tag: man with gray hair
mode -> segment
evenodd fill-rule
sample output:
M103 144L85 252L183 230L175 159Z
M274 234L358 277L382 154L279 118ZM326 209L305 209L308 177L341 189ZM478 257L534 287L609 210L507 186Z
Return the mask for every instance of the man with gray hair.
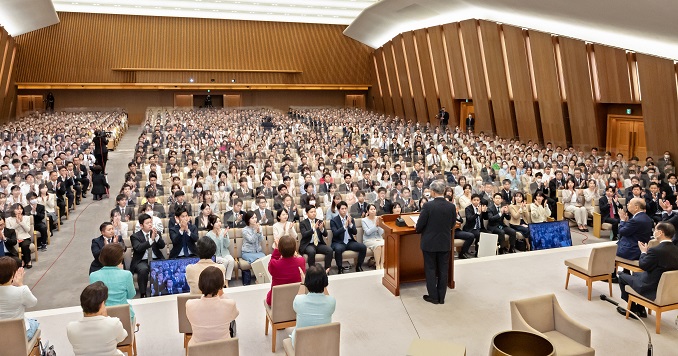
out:
M431 183L430 188L433 199L423 205L416 226L416 232L421 234L421 248L423 253L426 282L428 294L423 296L424 300L433 304L444 304L448 280L452 234L452 230L456 221L456 207L444 198L445 183L441 180L436 180Z

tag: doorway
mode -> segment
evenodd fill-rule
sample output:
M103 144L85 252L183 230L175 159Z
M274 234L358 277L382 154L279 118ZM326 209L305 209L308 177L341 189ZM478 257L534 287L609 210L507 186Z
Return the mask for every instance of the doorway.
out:
M17 95L17 107L16 116L21 117L30 112L38 110L44 110L45 106L42 95Z
M223 95L223 107L242 107L242 98L241 94L227 94Z
M345 107L350 108L354 108L365 109L365 95L346 95L345 98Z
M470 101L464 101L466 102L462 102L461 101L459 126L462 132L466 132L467 131L466 124L466 119L470 113L472 115L475 117L473 103Z
M193 107L193 95L188 94L190 95L175 94L174 101L174 106L177 107Z
M647 155L647 148L644 127L643 117L639 116L630 116L608 115L608 120L607 141L606 150L612 152L613 156L621 152L628 161L633 155L643 160Z

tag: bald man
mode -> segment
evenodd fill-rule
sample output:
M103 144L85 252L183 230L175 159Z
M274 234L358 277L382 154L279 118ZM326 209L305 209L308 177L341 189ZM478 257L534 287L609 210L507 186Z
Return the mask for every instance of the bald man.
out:
M644 199L640 198L633 198L628 202L627 207L628 212L621 210L619 212L620 217L618 246L616 255L623 258L631 260L639 260L641 253L638 242L647 244L652 237L653 221L645 212L646 204ZM617 281L615 269L613 276L613 282Z

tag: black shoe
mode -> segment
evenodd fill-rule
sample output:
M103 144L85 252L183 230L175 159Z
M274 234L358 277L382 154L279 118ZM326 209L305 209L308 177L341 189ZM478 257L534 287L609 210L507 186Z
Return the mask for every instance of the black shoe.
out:
M434 299L428 295L424 295L423 298L425 301L434 304L439 304L439 301Z
M363 268L359 266L356 266L356 272L362 272L363 270Z
M624 316L626 316L626 309L625 309L621 307L618 307L616 308L618 313ZM637 319L633 314L629 314L629 317L633 319Z
M477 257L477 255L475 256L469 253L463 253L465 254L461 254L463 255L459 257L465 259L470 259L476 257Z
M612 283L616 283L615 284L619 283L619 280L616 274L613 274L612 277Z
M27 264L29 265L25 265L24 268L25 269L31 269L33 267L32 264Z
M343 268L339 267L338 270L338 274L343 274L344 272Z
M47 246L45 245L41 245L39 248L40 251L45 251L47 250Z
M146 294L142 294L141 293L140 298L146 298Z
M636 310L633 311L640 317L643 318L647 318L647 313L645 307L639 306L640 305L636 305Z

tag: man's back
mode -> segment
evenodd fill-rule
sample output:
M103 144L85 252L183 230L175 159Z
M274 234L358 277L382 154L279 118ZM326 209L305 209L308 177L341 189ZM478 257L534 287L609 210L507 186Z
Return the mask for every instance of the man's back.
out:
M431 252L441 252L450 251L451 247L451 237L452 229L456 221L456 209L454 205L440 196L424 204L419 217L416 227L416 231L421 234L421 250Z

